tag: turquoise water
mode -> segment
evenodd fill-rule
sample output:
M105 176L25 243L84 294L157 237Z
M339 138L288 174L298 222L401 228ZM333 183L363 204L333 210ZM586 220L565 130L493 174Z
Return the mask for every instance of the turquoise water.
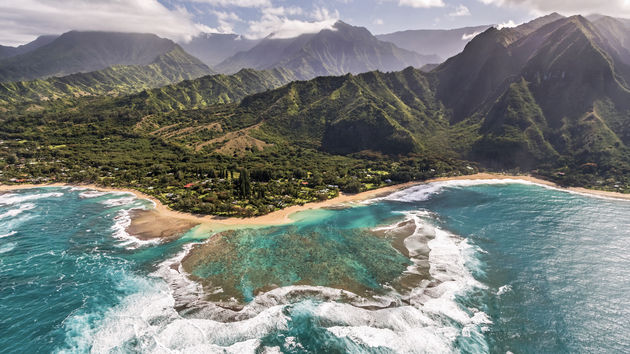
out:
M130 208L150 208L150 204L123 194L106 194L70 188L43 188L0 194L0 352L147 352L190 351L246 353L274 348L284 352L487 352L505 353L576 352L629 352L630 344L630 202L595 198L524 184L451 182L416 187L352 209L307 212L292 226L240 231L231 240L240 254L229 261L213 258L212 273L238 274L239 279L255 275L253 264L265 265L264 272L275 285L263 294L254 294L251 286L236 289L247 295L242 310L227 309L210 302L200 285L182 276L175 266L195 241L188 237L166 245L139 242L124 233ZM327 287L347 272L376 292L368 298ZM413 234L404 241L410 259L394 250L388 237L411 223ZM398 287L402 277L418 273L429 279L421 281L415 278ZM316 268L327 258L335 261L322 270ZM389 260L396 265L390 269L381 265ZM370 231L380 227L379 235Z
M386 219L399 219L400 215L384 208L373 207L338 210L324 210L310 211L301 216L300 221L294 224L267 228L242 229L214 237L223 239L208 244L212 249L208 256L196 262L191 273L201 279L213 279L224 291L211 297L217 300L227 301L233 296L242 301L251 302L257 294L269 289L270 285L277 287L296 285L306 285L342 288L357 292L372 292L383 293L383 284L388 284L401 275L412 262L392 246L389 239L371 234L365 230L373 228Z

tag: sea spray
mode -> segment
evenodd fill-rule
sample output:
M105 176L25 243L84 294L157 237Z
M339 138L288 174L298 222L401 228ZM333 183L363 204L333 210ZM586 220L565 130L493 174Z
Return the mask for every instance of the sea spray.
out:
M119 210L114 218L115 224L110 228L113 231L112 236L122 241L119 246L131 249L159 244L162 241L158 238L150 240L142 240L133 236L127 232L127 228L130 226L132 221L130 211L136 209L140 209L143 207L135 207L131 209L125 209ZM110 205L114 206L131 204L132 200L127 203L122 203L119 201Z
M214 345L231 346L243 341L262 340L262 345L278 345L286 350L297 347L307 350L331 349L307 342L308 333L303 333L296 329L297 321L327 324L317 330L317 325L308 325L309 331L322 331L330 333L328 342L336 337L345 345L364 349L380 347L398 351L420 350L429 351L451 351L455 341L458 337L480 331L476 326L490 323L480 310L468 313L460 309L455 299L455 294L463 294L469 286L479 286L465 269L462 250L466 242L454 235L435 229L423 218L429 215L425 212L408 212L407 219L416 222L416 231L413 236L431 230L436 233L431 251L436 253L431 264L432 274L438 280L429 296L421 291L402 295L394 290L388 295L368 300L346 291L324 287L302 286L290 286L278 288L256 296L254 300L237 310L226 309L204 300L200 286L189 280L179 264L189 250L185 250L168 261L162 263L155 274L165 279L170 286L173 306L179 302L178 308L187 307L188 317L177 320L179 327L188 328L186 321L194 321L197 331L204 335L205 343L198 337L189 340L205 348L210 348ZM230 342L217 334L219 323L237 328L246 328ZM249 336L251 323L259 323L261 316L270 324L264 337ZM416 305L387 308L400 295ZM155 327L151 330L161 338L165 335L166 328ZM206 321L213 321L212 332L203 332L200 328L207 328ZM288 317L269 317L269 313L284 312ZM189 348L167 346L169 350L184 350ZM456 262L456 268L444 266L449 262ZM178 328L169 328L168 333L182 331ZM397 226L391 225L379 228L393 230ZM410 247L409 254L415 254L416 248ZM190 311L190 307L196 307L196 311ZM159 340L163 344L170 340Z
M34 201L42 199L53 198L57 198L61 197L65 194L61 192L39 193L34 191L28 190L28 192L20 193L12 193L0 194L0 205L13 205L18 204L29 201Z

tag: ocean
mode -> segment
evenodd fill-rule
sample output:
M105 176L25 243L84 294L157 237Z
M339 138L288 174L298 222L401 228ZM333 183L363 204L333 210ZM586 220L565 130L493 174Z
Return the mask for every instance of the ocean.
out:
M193 229L177 241L165 244L137 240L125 232L131 209L152 207L151 203L124 193L107 193L78 188L30 188L0 195L0 353L44 352L150 352L305 353L309 352L354 353L607 353L630 352L630 202L576 194L524 182L490 180L438 182L414 187L348 208L307 211L293 215L294 224L271 227L243 229L212 235Z

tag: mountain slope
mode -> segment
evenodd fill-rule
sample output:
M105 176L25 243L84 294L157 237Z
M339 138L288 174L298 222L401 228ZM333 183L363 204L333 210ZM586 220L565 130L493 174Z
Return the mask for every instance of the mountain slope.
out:
M544 36L553 31L564 17L554 13L513 28L504 28L500 30L492 27L476 37L467 44L463 52L449 59L433 71L439 82L438 97L453 110L453 121L460 121L472 115L476 112L486 112L490 104L496 100L508 87L513 82L517 81L523 66ZM521 38L528 38L525 44L516 44ZM544 31L538 32L543 27Z
M624 77L626 67L611 50L605 38L592 23L580 16L565 18L552 15L515 28L489 29L469 43L464 51L428 74L409 68L400 73L384 74L376 72L332 78L321 78L303 83L295 83L271 92L246 98L241 105L261 114L262 123L261 130L275 136L288 137L292 141L333 153L347 154L364 150L371 150L389 154L400 154L455 149L463 156L496 168L531 168L569 163L578 165L593 163L606 170L628 157L630 96ZM445 142L459 140L450 148Z
M482 33L490 27L492 27L488 25L481 26L469 27L445 30L410 30L378 35L375 36L380 40L390 42L401 48L421 54L426 55L434 55L440 58L440 62L462 51L467 43L478 34Z
M607 42L609 49L613 51L617 55L620 60L626 64L630 64L630 24L619 19L606 16L600 16L596 20L591 21L598 31Z
M506 85L506 79L511 78L517 71L520 64L512 60L508 46L519 38L519 34L512 29L504 29L500 31L495 28L491 28L474 38L471 42L467 44L463 52L451 58L433 70L431 74L437 78L438 84L437 90L438 98L453 111L452 118L454 122L460 121L481 110L484 103L495 100L501 93L501 87Z
M233 72L243 68L266 69L278 67L283 67L293 71L302 78L312 78L317 76L336 75L342 75L348 73L360 73L374 70L389 71L400 70L408 66L420 67L439 59L433 56L423 56L416 53L401 49L390 43L381 41L372 35L367 29L348 25L342 22L337 22L332 30L323 30L319 33L302 35L295 38L283 39L266 38L253 48L246 52L239 53L217 65L216 69L222 72Z
M33 41L23 45L16 47L4 46L0 45L0 59L6 58L26 53L48 44L57 38L59 36L53 35L44 35L40 36Z
M83 96L112 95L119 95L133 93L144 89L162 86L211 74L210 70L201 62L183 51L179 46L175 46L172 50L157 57L154 61L147 65L118 65L97 71L30 81L10 82L0 83L0 105L7 105L78 97Z
M180 45L189 53L203 61L208 66L213 67L239 52L249 50L261 41L259 40L251 40L235 34L204 33L193 38L188 42L181 42Z
M550 131L541 108L537 104L525 80L512 84L509 88L493 107L485 118L479 132L482 137L473 146L469 157L486 165L495 167L506 168L520 167L530 169L538 164L558 158L559 155L547 140L546 136Z
M520 35L524 36L528 35L541 28L549 24L557 21L561 19L566 18L565 17L555 12L550 14L543 16L522 24L514 28Z
M274 140L278 139L303 146L338 154L346 154L368 150L377 151L389 154L405 154L439 149L445 146L444 140L447 121L443 119L443 107L436 101L426 75L419 70L408 68L401 72L393 73L371 72L354 76L350 74L338 77L321 77L308 81L293 82L281 88L245 98L234 112L235 117L254 114L259 119L261 136Z
M75 73L97 71L115 65L148 65L152 63L160 56L177 49L178 45L167 39L160 38L151 34L123 33L97 32L83 32L71 31L60 36L49 43L38 48L16 56L0 60L0 82L21 81L54 76L63 76ZM192 57L186 60L192 62ZM197 66L203 64L199 62Z
M244 69L233 75L225 75L221 74L202 77L195 80L188 80L175 84L157 88L119 99L118 105L131 107L145 111L152 111L152 112L202 108L213 105L220 104L236 103L245 97L253 94L280 87L296 79L294 73L284 69L276 69L265 71L257 71L249 69Z
M485 94L474 96L475 108L464 106L454 100L446 105L453 108L456 122L474 115L482 122L478 134L482 138L472 145L469 157L491 166L531 168L547 164L556 165L561 162L575 164L595 164L605 171L627 158L628 130L628 113L630 109L630 92L623 77L628 67L618 59L618 55L592 23L579 15L549 23L532 32L513 41L504 41L505 46L497 46L497 51L503 56L502 63L510 63L497 78L503 77L504 81L475 79L468 92L485 90ZM482 69L490 62L496 67L497 63L485 57L483 62L476 68L486 76L491 75L492 71ZM495 31L491 34L498 38L510 37L513 31ZM469 57L481 58L481 54L467 53L468 47L459 58ZM496 42L487 37L486 45ZM474 72L476 62L468 68ZM466 94L473 96L465 91L456 94Z

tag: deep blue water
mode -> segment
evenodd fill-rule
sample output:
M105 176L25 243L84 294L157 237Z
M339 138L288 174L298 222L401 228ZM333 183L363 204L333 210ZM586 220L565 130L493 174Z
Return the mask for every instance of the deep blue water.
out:
M588 197L526 184L486 184L454 182L412 188L382 200L348 209L304 212L287 230L301 237L283 238L283 228L258 229L236 235L248 239L238 247L251 247L253 253L238 258L259 264L282 264L286 267L269 267L268 273L289 271L282 252L266 252L263 247L297 247L310 234L328 249L316 250L318 243L299 255L308 263L311 252L323 252L368 279L382 279L382 268L368 262L379 247L390 254L392 250L368 230L381 226L396 230L395 224L406 219L415 223L416 232L405 241L414 264L422 262L422 250L427 250L432 282L422 282L405 291L385 283L375 298L365 299L340 295L340 291L316 284L285 285L251 299L239 313L202 300L204 293L170 266L199 235L192 231L177 242L164 245L137 242L123 232L130 209L151 206L124 194L103 194L68 188L42 188L0 194L0 352L115 352L222 351L240 353L272 348L285 352L478 352L515 353L630 352L630 202ZM232 263L224 269L248 275L247 263ZM362 251L360 242L361 232L366 236ZM417 269L412 266L405 271L412 274ZM331 269L345 269L333 263ZM297 269L291 279L301 276Z

